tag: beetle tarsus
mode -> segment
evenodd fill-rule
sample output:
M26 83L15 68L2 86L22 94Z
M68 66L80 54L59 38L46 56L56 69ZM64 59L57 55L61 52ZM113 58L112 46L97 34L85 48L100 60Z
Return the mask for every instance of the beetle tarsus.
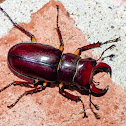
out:
M90 99L90 104L92 104L95 108L96 110L100 110L100 107L96 104L94 104Z
M88 115L87 117L86 112L84 104L82 100L80 99L79 99L81 102L83 107L84 113L83 119L84 118L86 117L87 119Z
M113 42L117 42L121 40L119 36L118 38L112 40L108 40L108 41L102 43L98 41L99 42L91 44L84 46L83 46L77 49L74 53L76 55L81 55L82 52L87 50L95 48L100 47L105 44L107 44ZM113 46L110 46L107 50L115 46L116 45L111 45ZM106 51L106 50L105 49L105 51ZM104 52L103 51L103 53L104 53ZM103 55L103 54L102 53L102 55Z
M16 103L14 103L9 106L6 106L10 109L15 106L20 99L25 95L26 95L26 92L21 95L20 96L15 102Z
M59 6L57 5L56 4L57 8L57 29L56 27L58 35L59 36L60 44L59 50L63 51L64 49L64 45L63 40L60 29L58 23L59 25Z
M0 90L1 93L3 91L12 85L14 85L14 82L11 83L1 89Z
M101 109L100 108L98 105L93 103L91 99L91 90L89 90L89 97L90 105L91 107L91 103L95 108L97 110Z

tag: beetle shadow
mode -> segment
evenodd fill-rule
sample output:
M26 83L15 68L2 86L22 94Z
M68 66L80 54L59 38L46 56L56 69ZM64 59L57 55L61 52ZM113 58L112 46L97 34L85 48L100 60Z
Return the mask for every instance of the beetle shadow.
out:
M96 119L100 119L100 115L96 112L94 110L91 105L91 102L89 105L91 110L94 115Z

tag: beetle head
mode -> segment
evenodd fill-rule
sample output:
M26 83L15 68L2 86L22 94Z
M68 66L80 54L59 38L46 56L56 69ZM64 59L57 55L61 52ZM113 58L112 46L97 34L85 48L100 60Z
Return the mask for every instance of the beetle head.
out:
M110 74L111 77L111 67L105 63L101 62L98 62L100 63L96 63L98 64L93 68L91 80L90 85L90 89L92 92L93 93L97 95L103 95L107 92L108 88L108 85L106 88L102 89L97 88L93 82L93 76L100 72L105 72Z

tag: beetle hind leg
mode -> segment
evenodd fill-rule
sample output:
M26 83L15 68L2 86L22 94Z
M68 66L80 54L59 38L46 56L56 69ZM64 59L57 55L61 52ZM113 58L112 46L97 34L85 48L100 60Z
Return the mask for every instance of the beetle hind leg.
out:
M18 85L30 88L35 88L36 87L38 83L35 83L38 81L35 80L33 84L35 85L33 87L32 85L31 87L30 82L25 82L19 81L15 81L9 84L1 89L0 88L0 92L4 91L4 90L13 85L14 86L18 86Z
M0 90L1 93L3 91L12 85L14 84L14 82L10 84L9 84L1 89Z
M10 108L14 107L21 98L26 95L36 93L45 89L47 84L47 82L43 82L43 83L40 87L36 87L35 85L35 88L31 90L27 91L26 91L21 95L20 95L16 101L12 104L6 107ZM19 85L21 85L21 82L19 82ZM38 82L39 82L39 81L38 80ZM23 82L22 81L22 83L23 83ZM18 83L17 82L17 84L18 84ZM34 84L34 83L33 82L33 84Z

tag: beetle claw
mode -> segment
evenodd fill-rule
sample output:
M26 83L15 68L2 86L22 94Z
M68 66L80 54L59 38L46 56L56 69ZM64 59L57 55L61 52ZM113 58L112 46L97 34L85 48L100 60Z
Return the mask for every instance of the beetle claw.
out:
M85 112L83 118L88 118L88 116L86 114Z
M15 105L13 104L10 105L6 106L10 109Z
M97 110L101 109L100 108L96 103L94 106L96 109Z
M104 90L108 90L109 89L109 85L107 86L106 87Z

